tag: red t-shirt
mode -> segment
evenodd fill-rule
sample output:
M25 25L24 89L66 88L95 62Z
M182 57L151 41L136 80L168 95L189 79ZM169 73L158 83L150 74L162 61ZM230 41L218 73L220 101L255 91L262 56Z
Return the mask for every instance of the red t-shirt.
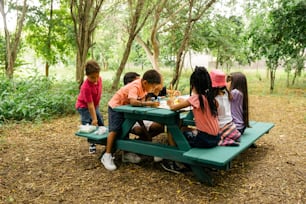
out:
M102 93L102 79L100 76L99 79L97 83L96 84L92 83L87 79L84 82L81 87L80 92L77 99L75 107L78 108L88 108L87 105L88 103L93 102L96 109L99 105L100 100Z

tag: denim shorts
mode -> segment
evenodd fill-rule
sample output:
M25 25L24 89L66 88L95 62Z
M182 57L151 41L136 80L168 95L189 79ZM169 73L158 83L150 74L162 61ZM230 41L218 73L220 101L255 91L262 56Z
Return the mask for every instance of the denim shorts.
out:
M88 108L78 108L77 110L79 113L81 117L81 124L83 125L90 124L92 123L92 119L89 111ZM98 126L104 126L103 116L101 114L98 107L97 109L96 107L96 114L98 122Z
M108 110L108 114L109 128L109 132L115 132L120 133L122 128L122 125L124 121L124 114L120 112L114 111L109 105Z

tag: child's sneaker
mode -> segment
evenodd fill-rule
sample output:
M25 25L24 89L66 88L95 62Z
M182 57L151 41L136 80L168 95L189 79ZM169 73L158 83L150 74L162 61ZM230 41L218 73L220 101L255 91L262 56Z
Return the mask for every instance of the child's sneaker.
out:
M114 157L112 157L111 153L104 153L102 157L101 158L101 162L107 170L111 171L116 170L117 167L116 166L114 163Z
M160 162L164 159L163 158L155 156L154 157L154 162Z
M178 174L182 172L184 172L185 169L179 166L175 161L167 160L163 160L161 163L162 168L166 170L167 171Z
M92 143L90 143L89 148L89 153L91 154L95 154L96 152L96 144Z
M124 153L123 151L122 156L122 162L138 163L142 160L141 159L137 154L129 152L128 153Z

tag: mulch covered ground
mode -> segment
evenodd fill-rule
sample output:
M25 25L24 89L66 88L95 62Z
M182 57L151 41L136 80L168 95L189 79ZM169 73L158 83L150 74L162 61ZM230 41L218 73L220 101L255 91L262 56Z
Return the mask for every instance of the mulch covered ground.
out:
M275 127L266 135L257 141L258 148L249 148L233 161L233 168L228 171L219 171L211 172L216 182L214 187L199 183L191 172L183 174L174 174L163 170L158 163L154 163L152 158L146 156L140 164L127 164L121 162L119 153L116 154L116 162L119 169L113 172L106 171L98 159L104 147L98 146L98 155L88 155L88 145L86 139L74 136L79 123L79 115L69 116L40 124L13 124L0 126L0 203L302 203L306 203L305 189L306 171L306 139L306 114L306 108L305 97L302 92L296 96L250 96L251 120L271 122L275 123Z

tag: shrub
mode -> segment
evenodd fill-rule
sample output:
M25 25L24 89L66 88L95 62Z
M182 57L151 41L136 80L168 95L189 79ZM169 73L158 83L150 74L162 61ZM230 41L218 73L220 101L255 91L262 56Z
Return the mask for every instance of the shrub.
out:
M75 112L74 106L78 91L78 87L76 82L63 82L59 83L54 80L41 76L34 76L18 81L10 80L5 78L1 79L0 86L0 124L7 120L22 121L20 120L32 121L43 120L52 118L56 116L70 114Z

